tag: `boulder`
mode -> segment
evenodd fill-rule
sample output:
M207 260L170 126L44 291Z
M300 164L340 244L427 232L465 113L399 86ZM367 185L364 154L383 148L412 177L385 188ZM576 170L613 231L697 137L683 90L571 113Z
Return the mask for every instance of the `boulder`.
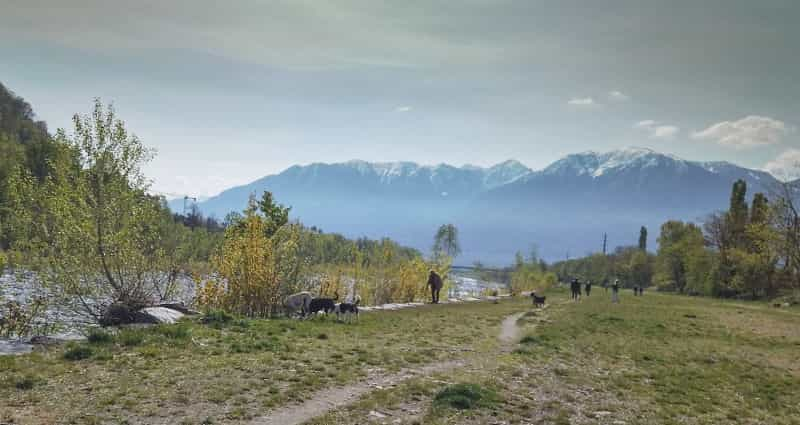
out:
M149 316L152 321L146 323L160 323L171 324L176 322L186 315L180 311L170 308L158 306L156 307L149 307L139 310L139 313Z
M104 327L113 326L119 326L129 324L154 324L159 322L152 316L139 310L135 310L123 304L113 304L107 308L103 316L99 319L99 324Z
M186 315L197 315L201 314L199 311L191 309L182 303L163 303L156 306L157 307L162 307L177 311Z

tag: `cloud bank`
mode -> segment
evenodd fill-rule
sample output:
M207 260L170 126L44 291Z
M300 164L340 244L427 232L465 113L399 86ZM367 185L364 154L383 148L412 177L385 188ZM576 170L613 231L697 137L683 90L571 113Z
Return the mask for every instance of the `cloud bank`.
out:
M694 139L714 141L720 145L737 149L745 149L781 143L782 137L795 130L783 122L769 117L751 115L736 121L725 121L714 124L704 130L695 132L690 136Z
M598 105L592 97L587 97L583 98L571 98L567 103L572 106L587 107L594 106Z
M647 132L650 138L661 139L673 139L680 131L679 127L672 125L666 125L654 120L644 120L634 124L633 128Z

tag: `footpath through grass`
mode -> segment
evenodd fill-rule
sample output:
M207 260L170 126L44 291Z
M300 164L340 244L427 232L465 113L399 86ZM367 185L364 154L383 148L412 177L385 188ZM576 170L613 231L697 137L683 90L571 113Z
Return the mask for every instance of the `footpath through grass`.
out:
M774 308L762 303L733 302L649 293L640 298L623 292L621 304L612 305L606 292L596 291L590 297L574 304L563 293L547 294L552 306L543 311L531 309L519 322L525 335L513 352L481 359L468 368L453 373L415 379L393 389L378 391L352 405L315 420L315 424L384 423L372 411L403 423L438 424L530 423L717 424L800 424L800 311ZM464 384L475 385L493 395L488 403L460 408L457 404L445 405L439 400Z
M508 315L521 309L524 300L509 300L496 305L488 302L429 306L402 310L364 313L358 323L344 324L331 319L317 318L305 321L289 320L219 320L207 325L196 320L173 325L123 330L117 334L93 333L86 342L51 348L44 352L14 357L0 357L0 423L41 424L70 423L190 424L209 423L245 423L275 407L304 400L316 390L357 382L371 375L417 367L428 363L482 355L495 351L500 323Z

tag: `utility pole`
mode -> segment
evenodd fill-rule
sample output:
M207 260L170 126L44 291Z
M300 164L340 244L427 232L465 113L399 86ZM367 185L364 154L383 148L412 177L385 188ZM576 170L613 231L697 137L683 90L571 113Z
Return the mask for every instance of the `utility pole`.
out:
M187 203L190 199L191 200L193 201L193 205L197 203L197 198L195 197L190 197L187 195L185 196L184 197L183 210L184 222L188 221L188 223L192 231L194 231L195 226L195 222L193 221L197 218L192 216L191 220L187 215Z
M195 203L197 202L197 198L195 197L189 197L187 194L185 197L184 195L183 210L183 215L186 216L187 208L187 204L188 200L192 200L194 204Z
M602 248L603 255L606 255L607 251L607 233L604 233L603 240L603 250Z

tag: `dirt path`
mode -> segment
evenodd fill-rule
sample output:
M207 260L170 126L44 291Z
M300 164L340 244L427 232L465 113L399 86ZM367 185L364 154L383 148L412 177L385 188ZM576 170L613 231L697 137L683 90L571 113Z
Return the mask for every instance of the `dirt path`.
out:
M373 377L364 382L341 387L329 388L318 392L302 404L281 407L272 411L267 415L257 418L250 422L253 425L263 425L272 424L291 425L300 424L322 415L333 409L350 404L362 396L374 390L395 386L405 380L422 375L450 370L456 368L466 366L466 360L455 360L447 362L430 365L415 369L407 369L395 374ZM523 316L524 311L507 317L501 324L501 330L498 338L503 344L503 350L509 350L514 342L518 339L519 331L517 320Z
M326 413L331 410L353 402L363 395L374 390L394 386L408 379L427 374L445 371L466 365L463 359L430 365L415 369L407 369L395 374L375 377L364 382L342 387L329 388L316 393L313 397L301 404L282 407L274 410L267 415L253 420L250 424L276 424L287 425L300 424Z

